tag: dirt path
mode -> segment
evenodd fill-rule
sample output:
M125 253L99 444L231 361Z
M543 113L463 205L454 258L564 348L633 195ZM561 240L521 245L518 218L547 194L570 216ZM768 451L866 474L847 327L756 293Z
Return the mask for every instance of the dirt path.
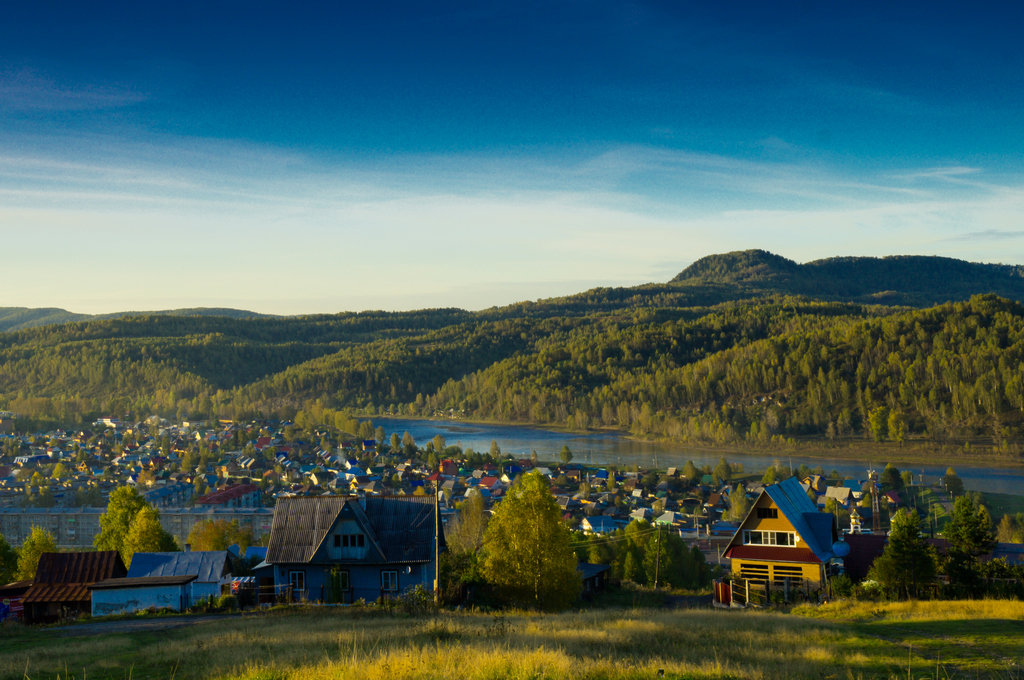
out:
M180 616L91 622L53 628L49 630L57 631L64 636L80 636L157 631L202 624L222 620L227 616L240 616L240 614L225 615Z

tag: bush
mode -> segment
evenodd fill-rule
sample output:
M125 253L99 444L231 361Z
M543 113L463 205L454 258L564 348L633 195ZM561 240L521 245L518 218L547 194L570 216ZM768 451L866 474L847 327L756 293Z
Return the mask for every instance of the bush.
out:
M433 595L429 592L421 585L417 585L412 589L408 590L401 594L397 599L397 606L404 612L408 614L423 614L435 608Z
M854 587L853 583L849 576L845 574L840 574L829 577L828 581L830 591L834 598L848 598L853 595Z
M216 602L215 608L218 610L227 611L233 611L237 610L239 606L237 597L231 594L220 595Z

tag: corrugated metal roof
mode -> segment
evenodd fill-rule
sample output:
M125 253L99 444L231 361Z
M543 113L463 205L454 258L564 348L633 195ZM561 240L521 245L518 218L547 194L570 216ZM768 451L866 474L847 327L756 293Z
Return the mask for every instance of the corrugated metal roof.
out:
M348 499L342 496L328 496L326 497L298 497L278 499L275 509L266 561L270 563L298 563L309 562L313 557L317 548L326 536Z
M135 553L127 573L130 578L196 575L199 582L216 583L228 572L227 551L191 551L185 552Z
M118 578L108 579L91 585L88 589L97 590L138 587L173 585L183 585L194 581L198 577L194 574L190 575L158 576L132 578L134 577Z
M108 578L126 575L126 570L117 551L93 551L91 552L44 553L40 557L34 583L64 584L71 583L91 583Z
M431 496L410 496L406 497L366 497L366 515L388 562L421 561L429 561L433 555L434 523L434 509L435 499Z
M406 562L429 561L433 554L434 516L434 498L429 496L380 497L374 496L365 498L365 509L357 498L339 496L299 497L280 499L276 507L266 559L267 563L302 563L311 561L341 513L347 508L366 532L370 546L385 562Z
M26 592L23 598L23 604L42 602L76 602L89 603L91 599L87 585L80 583L36 583Z
M834 556L832 552L833 534L833 517L829 514L819 513L816 506L808 497L799 482L794 476L782 482L766 487L765 491L797 532L808 547L821 562L826 561Z

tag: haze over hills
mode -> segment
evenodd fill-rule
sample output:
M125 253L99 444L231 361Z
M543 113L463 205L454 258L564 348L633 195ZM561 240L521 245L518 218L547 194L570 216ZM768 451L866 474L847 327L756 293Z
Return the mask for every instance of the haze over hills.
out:
M0 408L40 422L82 422L103 414L168 414L243 418L258 415L328 418L333 410L430 416L448 412L471 418L585 428L612 427L642 435L713 444L764 444L791 436L900 438L921 437L944 441L985 439L1000 451L1015 451L1024 428L1024 305L1024 281L1016 267L975 264L943 258L834 258L801 265L764 251L743 251L699 259L671 282L626 288L597 288L574 295L475 311L452 309L272 317L234 310L178 310L173 314L131 314L0 332ZM56 310L40 310L37 319L56 318Z

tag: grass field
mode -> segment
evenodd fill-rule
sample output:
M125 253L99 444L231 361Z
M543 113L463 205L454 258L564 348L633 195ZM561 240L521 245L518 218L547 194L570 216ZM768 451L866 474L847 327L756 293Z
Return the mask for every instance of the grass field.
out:
M231 617L171 630L142 632L68 634L52 629L3 628L0 640L0 678L22 679L239 678L250 680L291 679L482 679L657 678L660 670L669 678L1024 678L1024 602L981 601L908 605L833 605L791 613L711 610L601 610L553 615L525 613L489 614L450 612L414 617L355 608L298 609Z

